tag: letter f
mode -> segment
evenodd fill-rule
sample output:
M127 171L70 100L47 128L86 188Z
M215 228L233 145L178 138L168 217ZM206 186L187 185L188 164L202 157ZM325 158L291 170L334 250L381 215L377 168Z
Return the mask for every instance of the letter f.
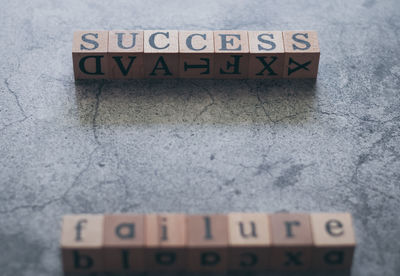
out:
M87 223L87 220L86 219L82 219L78 221L75 227L76 231L76 236L75 240L77 241L81 241L82 239L81 234L83 227L82 223Z

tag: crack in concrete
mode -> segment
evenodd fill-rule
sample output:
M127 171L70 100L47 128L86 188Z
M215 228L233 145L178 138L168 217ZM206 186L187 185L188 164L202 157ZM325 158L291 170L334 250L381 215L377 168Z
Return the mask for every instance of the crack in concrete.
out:
M28 117L25 112L25 111L22 106L20 102L19 97L15 91L10 88L9 80L8 79L4 79L4 83L6 87L10 94L12 94L15 99L17 105L22 115L25 119Z
M58 197L49 200L41 204L34 204L22 205L14 207L8 210L6 210L0 211L0 214L9 214L17 211L20 210L26 209L37 210L41 211L42 210L49 205L59 201L65 200L65 198L70 191L77 185L80 178L89 168L92 163L92 159L95 152L98 150L99 146L97 146L89 155L88 163L87 164L78 174L74 179L72 183L62 195ZM67 201L66 203L69 205ZM73 206L70 205L72 208Z
M318 108L315 108L315 109L308 105L310 109L310 112L312 112L323 115L339 117L346 118L352 118L360 122L364 122L378 124L385 124L393 122L397 122L400 118L400 116L398 116L385 120L377 120L365 117L360 117L355 114L351 112L346 113L342 112L334 112L324 111Z
M9 214L14 212L20 210L26 209L37 210L41 211L42 210L47 206L59 200L58 198L54 199L51 199L41 204L34 204L22 205L14 207L8 210L2 211L0 211L0 214Z
M193 120L193 122L196 122L199 117L206 112L209 108L215 104L215 100L212 94L209 90L202 87L196 84L196 83L192 81L191 83L196 86L205 91L208 95L211 101L212 102L204 106L201 110L195 117Z
M271 123L276 124L276 120L275 122L268 113L265 107L264 108L264 103L266 102L263 102L259 94L259 93L258 89L256 92L256 96L260 105L263 110L264 113L267 118L268 119L269 119Z
M24 119L17 120L5 125L1 128L0 127L0 132L1 132L11 126L15 124L20 123L26 120L31 117L31 115L29 116L22 118Z
M361 218L362 223L365 227L367 224L367 220L370 214L372 214L373 210L372 206L369 205L368 196L367 190L371 190L377 192L383 196L388 199L397 200L398 199L374 188L368 187L370 186L359 185L359 173L360 167L364 164L368 162L370 156L372 156L375 148L376 147L382 144L387 143L389 139L393 138L394 129L392 128L386 132L381 138L376 141L368 148L367 153L360 154L358 157L354 172L351 178L351 181L354 185L354 189L349 186L350 190L356 195L359 202L353 203L349 200L346 200L356 207L355 209L360 212L369 214L368 216L362 215Z
M277 122L273 120L267 111L264 105L265 102L261 99L261 97L259 93L259 87L258 85L255 89L256 89L256 93L255 91L256 97L257 99L264 113L264 114L269 121L275 125ZM248 82L245 82L249 89L250 89L250 93L252 94L254 93L254 88L250 86Z
M87 164L84 169L82 169L79 173L74 179L74 180L67 190L61 195L60 199L66 198L65 197L77 184L80 178L90 167L92 163L92 159L94 154L99 148L99 146L97 146L89 155L88 163Z

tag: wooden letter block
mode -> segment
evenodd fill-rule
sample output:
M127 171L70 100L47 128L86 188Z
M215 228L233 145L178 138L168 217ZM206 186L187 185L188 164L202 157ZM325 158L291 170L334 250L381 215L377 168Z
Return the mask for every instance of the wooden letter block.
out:
M270 78L282 78L284 63L284 47L282 33L281 31L248 31L250 54L249 65L249 78L257 78L261 79Z
M149 271L183 271L186 267L186 252L185 248L186 242L186 230L185 215L181 214L162 214L158 215L154 214L145 215L146 242L145 247L145 262L146 266Z
M180 78L214 78L214 46L213 31L179 31L179 43L180 63L179 68L180 74Z
M269 226L269 218L267 214L255 213L232 213L228 215L229 231L229 270L265 270L270 268L269 264L271 256L271 242Z
M147 31L144 31L144 72L145 78L179 78L179 54L178 31L174 30L161 30Z
M313 268L318 269L336 269L349 270L351 267L356 242L353 228L351 215L347 213L316 213L311 215L311 224L313 235L314 244L313 261Z
M144 215L137 215L121 214L119 215L106 215L104 223L104 247L105 271L110 272L136 272L144 270L144 241L145 243L144 234Z
M228 258L227 254L228 250L228 221L226 215L192 215L187 217L187 233L188 263L187 271L197 272L225 271L227 268Z
M73 35L73 45L72 52L74 73L75 79L104 79L108 78L108 60L107 56L108 48L108 31L76 31Z
M270 215L271 234L272 244L272 268L278 270L305 270L310 268L312 254L311 250L313 245L312 234L310 224L310 216L307 214L296 214L280 213Z
M214 31L215 59L215 79L243 79L248 78L249 56L249 47L247 31L241 31Z
M317 34L315 31L284 31L283 36L285 51L285 59L283 77L290 78L315 78L317 77L320 52Z
M64 272L72 272L76 273L83 272L99 272L103 271L103 257L102 253L103 241L103 227L104 217L101 215L82 215L67 215L63 218L61 242L62 256L63 266Z
M143 31L130 30L130 31L109 31L108 52L108 59L110 79L140 79L144 77L143 64Z

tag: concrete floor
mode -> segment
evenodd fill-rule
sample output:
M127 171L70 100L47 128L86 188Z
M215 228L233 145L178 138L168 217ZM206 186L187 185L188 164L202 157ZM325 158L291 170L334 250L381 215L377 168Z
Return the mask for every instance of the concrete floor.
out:
M98 212L167 212L292 211L344 211L353 213L358 245L351 275L400 275L400 47L400 2L396 0L312 1L151 1L19 1L2 1L0 13L0 61L0 275L5 276L62 276L58 249L61 217L65 213ZM73 79L71 52L72 31L79 29L223 29L268 30L313 29L318 31L321 48L320 68L317 82L280 80L272 81L194 81L184 80L111 82L107 81L75 83Z

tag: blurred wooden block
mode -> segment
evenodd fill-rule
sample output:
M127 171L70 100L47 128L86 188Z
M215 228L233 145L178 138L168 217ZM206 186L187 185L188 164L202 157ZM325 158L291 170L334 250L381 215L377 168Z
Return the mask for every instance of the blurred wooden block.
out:
M82 214L80 215L67 215L63 217L61 241L62 259L64 272L72 272L76 273L83 272L99 272L103 271L103 254L102 250L103 244L103 229L104 215L88 215Z
M179 78L179 54L178 31L174 30L144 30L144 74L145 78Z
M179 66L180 78L214 78L214 46L213 31L179 31L179 48L180 64Z
M104 251L105 271L110 272L122 272L126 271L133 272L144 271L144 245L145 241L144 224L144 215L126 214L116 214L114 215L106 215L104 223Z
M128 30L130 31L109 31L108 51L109 79L140 79L144 77L143 62L143 31Z
M76 31L73 35L73 44L72 53L74 73L75 80L80 79L104 79L108 78L108 63L107 59L108 45L108 31Z
M318 269L339 269L346 270L351 268L354 251L356 244L351 215L348 213L315 213L311 215L311 224L313 235L314 244L313 261L313 268Z
M199 272L224 271L227 269L228 257L228 221L226 215L191 215L187 217L187 247L188 263L187 270L193 272L197 271Z
M317 34L315 31L284 31L283 36L285 51L285 57L284 70L283 77L290 78L315 78L317 77L320 52Z
M249 49L250 53L249 60L249 78L257 78L261 79L270 78L282 78L284 63L284 47L282 33L281 31L248 31L249 41Z
M248 78L249 56L249 47L247 31L231 30L227 31L214 31L215 58L215 79L243 79Z
M266 270L270 268L269 263L271 256L271 240L269 227L269 218L267 214L257 213L232 213L228 215L229 231L229 270Z
M309 214L281 213L270 215L271 234L272 244L272 268L278 270L305 270L310 268L311 262L311 251L313 244L310 222L310 218Z
M145 262L147 270L152 271L183 271L186 267L186 225L185 220L186 216L182 214L149 214L145 216L146 241L145 246Z

